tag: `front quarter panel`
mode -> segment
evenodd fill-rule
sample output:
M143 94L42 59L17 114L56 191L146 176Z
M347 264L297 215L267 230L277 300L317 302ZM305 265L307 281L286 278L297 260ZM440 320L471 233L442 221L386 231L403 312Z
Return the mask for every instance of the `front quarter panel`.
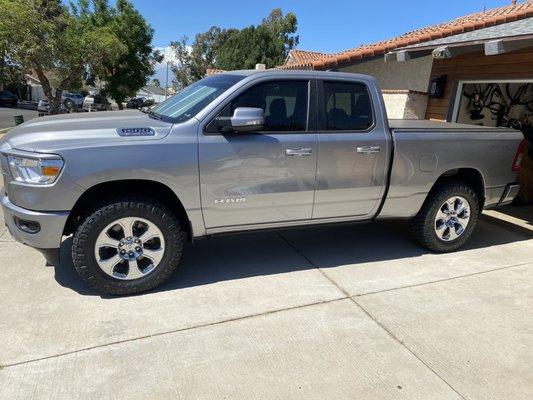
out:
M147 180L159 182L170 188L176 195L182 203L192 224L195 236L204 234L204 227L200 207L198 168L197 129L198 120L192 119L184 123L173 125L171 132L165 139L147 143L142 141L135 141L119 144L106 145L86 151L79 149L72 149L63 153L66 161L72 161L72 166L69 170L70 178L78 185L86 190L100 183L127 180ZM150 194L143 192L142 186L134 189L142 194Z
M147 180L159 182L170 188L181 201L193 226L195 234L203 234L204 227L200 209L196 129L199 121L192 119L184 123L173 125L169 134L159 140L136 138L122 138L112 141L93 141L81 144L77 143L54 148L54 153L61 155L65 162L64 168L58 180L52 186L29 186L12 182L8 184L8 194L11 201L18 206L31 210L46 211L70 211L85 191L94 186L102 183L127 180ZM139 193L148 195L141 186L132 189Z

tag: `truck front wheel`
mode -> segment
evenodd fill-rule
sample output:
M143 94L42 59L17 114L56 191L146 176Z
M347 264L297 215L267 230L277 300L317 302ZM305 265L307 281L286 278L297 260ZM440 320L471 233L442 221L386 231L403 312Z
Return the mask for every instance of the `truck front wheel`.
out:
M184 243L185 233L182 229L176 216L163 204L147 199L130 198L111 201L92 212L77 229L74 234L72 248L73 263L79 276L96 291L107 294L130 294L144 292L161 284L174 272L180 261Z
M462 247L470 237L477 222L479 211L479 199L472 187L460 181L450 180L438 184L431 192L417 215L411 222L411 231L418 242L423 246L435 252L450 252Z

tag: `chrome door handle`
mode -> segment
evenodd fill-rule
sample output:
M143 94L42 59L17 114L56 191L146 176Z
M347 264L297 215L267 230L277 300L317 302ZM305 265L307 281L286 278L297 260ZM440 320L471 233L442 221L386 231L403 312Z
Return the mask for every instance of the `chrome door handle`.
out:
M291 149L287 149L285 150L285 154L288 156L310 156L312 152L312 149L310 148L293 148Z
M362 146L356 148L356 152L359 154L376 154L380 152L380 147L378 146Z

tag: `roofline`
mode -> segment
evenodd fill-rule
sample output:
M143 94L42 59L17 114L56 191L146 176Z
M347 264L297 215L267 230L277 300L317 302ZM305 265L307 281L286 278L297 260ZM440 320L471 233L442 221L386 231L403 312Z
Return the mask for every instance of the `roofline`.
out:
M444 46L455 47L462 47L476 45L482 45L487 42L497 40L502 40L506 42L511 42L529 40L533 40L533 34L527 34L523 35L509 36L498 38L492 38L482 39L463 41L453 42L441 44L430 44L422 46L412 47L408 47L410 46L395 49L394 51L401 51L405 50L411 52L425 51L432 50L438 47Z
M407 38L397 38L396 41L388 43L379 43L350 50L309 62L277 67L279 69L307 69L322 70L351 64L364 59L381 55L399 48L442 38L455 35L466 32L515 21L526 18L533 17L533 2L521 3L522 8L504 15L497 15L485 20L467 22L465 24L452 27L443 27L432 32L423 32L418 36ZM510 6L499 7L505 8Z
M152 94L157 95L163 95L165 94L157 93L147 88L149 87L145 86L144 86L140 89L138 90L143 90ZM162 91L166 90L163 88L158 88L161 89Z

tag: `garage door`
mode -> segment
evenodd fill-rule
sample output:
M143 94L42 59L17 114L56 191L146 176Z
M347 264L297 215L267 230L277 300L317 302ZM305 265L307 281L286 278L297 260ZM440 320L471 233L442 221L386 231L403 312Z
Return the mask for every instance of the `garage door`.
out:
M462 123L496 127L503 126L521 130L529 141L527 154L524 158L518 180L522 187L519 197L524 202L533 202L533 79L523 79L521 80L506 80L460 81L458 87L453 108L452 121Z

